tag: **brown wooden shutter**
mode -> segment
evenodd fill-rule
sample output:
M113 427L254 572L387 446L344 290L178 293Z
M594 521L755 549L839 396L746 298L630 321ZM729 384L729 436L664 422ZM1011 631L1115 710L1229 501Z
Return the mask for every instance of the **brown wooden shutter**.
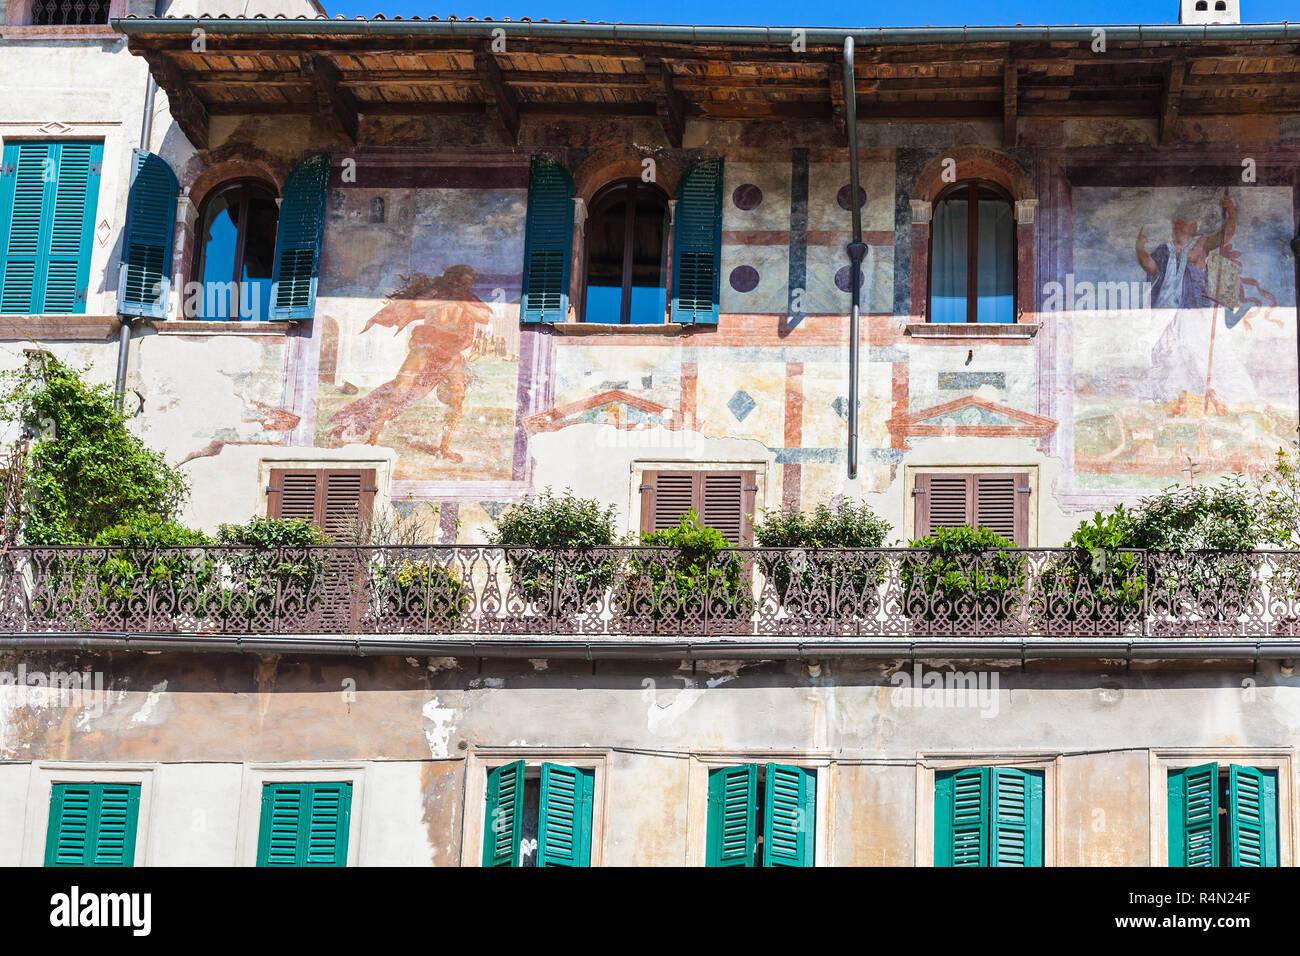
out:
M296 518L311 521L334 539L345 537L358 525L369 521L377 488L375 469L341 470L305 470L273 469L268 490L268 517L286 519Z
M914 533L917 538L927 537L933 529L958 527L970 524L974 511L972 476L959 474L918 474L915 480L914 497L915 501L914 522Z
M752 541L752 520L756 499L756 473L752 471L723 472L719 471L644 472L641 488L642 498L642 531L648 532L674 527L688 510L694 510L704 525L718 529L732 544L747 545Z
M1028 544L1028 512L1029 486L1027 473L1017 474L975 475L975 512L977 524L986 527L1024 547Z

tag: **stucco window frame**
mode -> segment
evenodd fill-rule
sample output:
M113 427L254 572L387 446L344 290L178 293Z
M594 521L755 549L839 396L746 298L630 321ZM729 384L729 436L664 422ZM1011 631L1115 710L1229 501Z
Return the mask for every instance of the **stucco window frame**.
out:
M520 760L524 760L526 770L540 767L542 763L553 763L594 771L590 868L605 866L607 834L609 771L612 749L606 748L484 747L472 747L466 756L465 801L462 814L461 866L481 867L486 809L487 774L490 770Z
M917 474L1004 474L1009 472L1027 473L1029 482L1028 519L1026 532L1029 549L1038 546L1040 490L1041 486L1039 464L926 465L904 465L904 483L903 536L905 540L913 540L915 536L915 522L914 495Z
M807 750L757 750L692 752L689 756L687 800L687 866L704 867L706 863L708 824L708 777L711 770L744 764L778 763L817 771L817 784L814 832L814 867L834 867L833 809L837 761L833 751L820 749Z
M1296 866L1299 814L1297 808L1298 788L1294 785L1296 768L1294 748L1248 748L1214 747L1210 748L1162 748L1149 750L1150 784L1150 866L1168 868L1168 773L1215 761L1223 767L1234 764L1277 771L1279 867Z
M367 866L367 826L365 816L365 797L370 770L368 763L350 761L346 762L321 762L247 763L243 765L236 830L235 866L256 867L261 821L263 785L271 783L321 783L346 782L352 785L346 867Z
M742 459L730 460L714 459L702 460L685 458L679 459L635 459L630 464L630 477L627 532L639 537L641 530L641 487L645 482L645 473L659 471L726 471L753 470L755 474L754 511L756 517L764 510L769 481L768 471L769 461L762 459Z
M914 866L934 868L934 812L936 771L971 768L994 767L1024 770L1042 770L1044 779L1043 868L1056 866L1063 857L1063 837L1059 823L1063 819L1061 803L1063 796L1060 785L1065 756L1059 752L1008 752L979 754L919 754L916 763L915 857Z
M51 122L41 123L0 121L0 149L14 141L57 142L97 140L102 142L103 149L100 168L100 184L96 201L95 228L92 233L85 313L0 314L0 341L102 341L117 333L121 320L116 311L116 266L119 248L118 237L125 225L126 161L132 153L121 121ZM109 226L109 240L102 243L98 237L100 223ZM111 37L121 36L110 30ZM64 30L83 28L50 28Z
M155 773L158 763L34 761L31 766L28 785L21 865L39 867L44 865L53 785L62 783L79 784L99 783L118 784L137 784L141 787L136 830L134 868L154 865L149 851L156 783Z

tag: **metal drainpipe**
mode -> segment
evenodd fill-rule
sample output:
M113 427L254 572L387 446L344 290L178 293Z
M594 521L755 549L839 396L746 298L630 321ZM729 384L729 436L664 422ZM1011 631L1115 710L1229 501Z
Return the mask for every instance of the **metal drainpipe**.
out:
M859 196L859 177L856 114L856 97L853 36L845 36L844 41L844 60L843 64L846 120L850 171L850 205L852 220L852 240L846 248L850 259L850 279L851 311L849 331L848 448L848 479L856 479L858 469L858 409L860 310L860 286L863 262L867 249L862 240Z
M1297 235L1289 241L1290 248L1295 259L1295 287L1296 293L1293 299L1295 307L1297 326L1296 330L1297 340L1296 344L1297 348L1298 374L1297 385L1300 390L1300 224L1297 224Z
M131 333L130 316L119 313L120 324L119 335L119 347L114 390L116 407L120 412L123 407ZM140 149L148 151L150 143L157 85L150 71L147 81L140 137ZM168 0L156 0L154 14L155 19L163 18Z

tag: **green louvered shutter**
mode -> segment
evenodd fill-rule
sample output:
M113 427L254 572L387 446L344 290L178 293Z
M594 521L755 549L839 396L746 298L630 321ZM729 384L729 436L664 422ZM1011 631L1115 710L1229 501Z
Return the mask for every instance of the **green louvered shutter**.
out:
M5 146L0 179L0 313L85 313L103 143L78 142L50 143L17 142Z
M541 767L541 785L538 848L538 866L590 866L592 809L594 789L594 773L590 770L545 763Z
M1278 865L1277 798L1276 776L1274 772L1234 764L1229 767L1229 796L1228 821L1231 837L1231 865L1235 867L1272 867Z
M797 767L769 763L766 767L765 794L765 814L763 836L763 866L779 866L810 867L814 865L815 844L816 792L816 771Z
M935 866L950 867L987 867L989 860L988 818L989 814L989 768L963 768L957 770L937 771L935 779Z
M1168 779L1168 854L1170 867L1215 867L1219 865L1218 839L1218 766L1216 762L1169 773Z
M712 770L709 775L706 867L753 866L756 836L757 790L757 765L743 765Z
M176 217L176 199L179 187L175 174L163 159L147 151L136 149L134 153L119 288L119 314L165 318Z
M525 243L525 261L521 302L521 322L562 322L566 320L569 300L569 279L574 216L572 179L560 163L545 157L534 157L531 164Z
M714 324L718 322L721 261L722 188L723 166L721 158L704 162L692 168L683 179L678 189L678 202L674 213L672 321L683 323Z
M1000 867L1034 867L1043 865L1043 775L1041 771L1026 771L1007 768L991 768L989 793L992 803L989 814L992 847L989 856L989 865Z
M484 823L483 866L518 866L522 835L525 763L521 760L490 770L487 775L486 813Z
M45 866L129 867L134 865L140 790L140 784L54 784L52 790L45 858Z
M350 822L350 809L352 786L351 782L321 782L317 783L282 783L264 784L263 790L257 866L312 867L346 867Z
M313 318L322 246L330 160L326 153L308 159L295 168L286 181L280 208L269 317L274 320L304 320Z

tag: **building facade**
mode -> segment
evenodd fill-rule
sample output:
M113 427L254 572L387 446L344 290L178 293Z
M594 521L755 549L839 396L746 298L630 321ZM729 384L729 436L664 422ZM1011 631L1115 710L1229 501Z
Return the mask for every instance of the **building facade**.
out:
M752 604L641 613L604 593L570 602L574 572L542 599L521 591L510 556L485 545L504 508L546 488L600 500L628 536L673 526L690 507L744 550L763 511L862 501L890 523L899 546L942 526L985 524L1025 549L1037 580L1082 519L1177 482L1256 470L1296 436L1298 394L1295 239L1300 208L1300 35L1289 25L845 31L472 21L330 20L305 2L225 18L110 4L111 26L45 26L12 0L4 29L2 360L12 369L40 349L120 387L138 433L191 480L186 522L209 531L256 515L309 518L339 536L358 512L420 522L425 557L451 573L442 604L295 609L281 603L238 624L146 608L109 623L30 613L39 571L9 571L0 673L0 863L558 865L1291 865L1300 846L1295 762L1300 713L1291 624L1267 598L1217 622L1147 603L1128 621L962 615L943 624L896 601L912 579L901 551L850 604L795 607L759 552L733 552ZM607 560L649 574L623 551Z

